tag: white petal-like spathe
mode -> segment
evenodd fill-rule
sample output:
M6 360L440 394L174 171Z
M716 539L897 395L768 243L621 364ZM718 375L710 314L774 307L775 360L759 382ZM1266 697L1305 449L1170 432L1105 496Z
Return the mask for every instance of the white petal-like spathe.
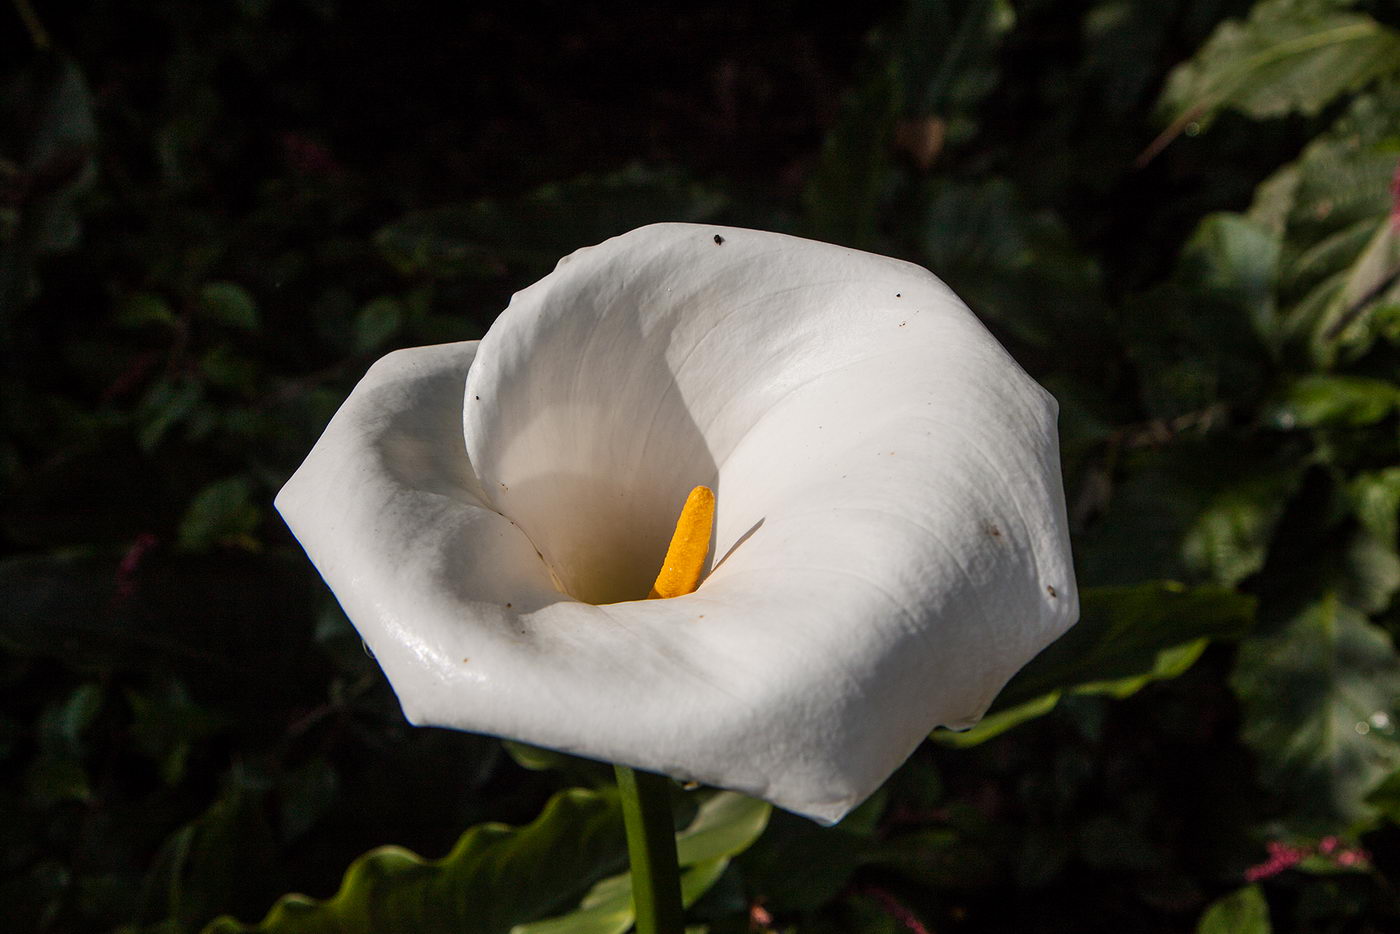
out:
M750 230L667 224L641 229L568 256L550 276L518 294L481 342L396 352L371 369L278 499L278 506L382 664L412 721L485 732L752 793L797 812L832 822L873 792L934 726L975 723L1011 674L1076 620L1077 602L1059 473L1054 404L939 280L912 264L809 241ZM643 601L687 490L704 482L718 493L713 569L694 595Z

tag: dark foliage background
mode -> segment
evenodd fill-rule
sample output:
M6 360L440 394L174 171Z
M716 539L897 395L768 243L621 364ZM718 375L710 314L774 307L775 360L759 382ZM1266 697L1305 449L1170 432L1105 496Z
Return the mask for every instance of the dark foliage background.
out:
M824 6L793 2L448 4L278 0L17 3L0 10L0 908L9 930L194 932L222 914L255 924L284 891L329 897L359 853L390 842L436 858L483 820L535 825L515 835L487 827L446 864L471 894L452 926L410 889L437 871L401 852L356 865L337 923L304 902L270 930L500 930L570 911L590 885L621 869L605 769L486 738L406 726L379 671L269 504L368 363L393 347L478 337L510 296L575 248L654 220L712 221L799 233L916 260L946 279L1057 397L1086 619L1009 686L984 728L928 742L870 803L832 830L776 812L756 845L719 850L692 919L712 931L1377 932L1400 930L1400 744L1397 740L1400 462L1400 9L1381 0L929 0ZM575 917L555 931L622 930ZM677 793L683 822L697 804Z

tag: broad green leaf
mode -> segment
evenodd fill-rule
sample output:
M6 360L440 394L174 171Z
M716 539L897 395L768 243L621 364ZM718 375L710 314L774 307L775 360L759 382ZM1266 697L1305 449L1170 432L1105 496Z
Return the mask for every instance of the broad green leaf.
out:
M1277 792L1301 830L1312 828L1324 833L1340 822L1363 816L1362 797L1381 777L1400 766L1400 745L1396 736L1397 699L1400 695L1400 660L1388 634L1331 594L1308 606L1279 631L1243 643L1231 683L1244 708L1243 740L1255 750L1266 785Z
M124 693L132 714L132 722L129 730L133 746L156 763L167 786L176 787L184 776L186 761L193 746L208 739L230 724L229 718L218 711L204 708L192 701L184 685L176 680L157 687L142 691L129 689Z
M142 449L148 452L153 451L176 425L186 421L204 398L204 390L200 384L192 380L162 380L152 386L141 401L138 417L142 423L136 436Z
M1082 348L1092 348L1103 341L1106 312L1100 298L1100 276L1097 264L1080 250L1061 219L1051 211L1033 209L1010 182L999 178L984 182L970 183L939 178L929 181L920 192L924 202L917 231L920 259L953 287L978 312L1026 344L1042 348L1059 348L1070 342Z
M1339 560L1332 576L1339 597L1347 604L1366 614L1380 614L1389 606L1392 598L1400 589L1400 556L1394 539L1381 539L1363 526L1351 534L1344 547L1335 549Z
M517 828L487 823L467 830L445 858L430 861L400 847L383 847L358 858L349 868L336 895L321 901L302 895L284 895L259 924L249 926L224 917L205 928L206 934L257 932L264 934L379 934L385 932L504 934L516 926L545 918L576 902L599 880L620 870L627 857L620 808L615 794L574 789L557 794L533 823Z
M1364 343L1364 337L1358 342L1354 326L1370 310L1378 305L1400 303L1400 229L1390 215L1379 219L1375 225L1374 234L1349 268L1316 322L1313 342L1315 357L1330 362L1329 344L1340 338L1350 343Z
M1261 339L1271 340L1277 328L1275 302L1281 246L1281 237L1240 214L1218 213L1205 217L1182 252L1178 276L1190 279L1192 285L1206 290L1223 304L1243 310Z
M1271 934L1272 930L1267 903L1258 885L1249 885L1218 899L1210 905L1202 916L1196 928L1196 934Z
M1209 644L1210 638L1202 638L1158 650L1150 668L1137 675L1081 683L1065 691L1055 690L1010 708L995 710L970 730L959 732L939 729L930 738L943 745L958 748L966 748L986 742L1023 723L1050 713L1066 693L1078 695L1105 695L1120 699L1128 697L1155 681L1172 679L1185 673L1199 658Z
M265 789L249 776L235 774L227 789L205 813L173 834L161 849L143 895L143 914L150 920L161 918L185 932L221 913L254 910L276 891L270 888L277 846L261 811Z
M1308 4L1289 0L1266 0L1255 5L1246 21L1225 21L1191 60L1175 68L1168 80L1161 103L1177 124L1204 120L1217 110L1228 107L1261 119L1297 112L1314 115L1340 95L1357 90L1377 77L1400 69L1400 34L1365 15L1339 10L1327 3Z
M121 326L134 329L153 324L168 326L174 325L176 321L174 313L165 299L158 295L143 292L130 295L123 299L118 306L115 319Z
M1400 403L1400 384L1380 379L1332 374L1311 374L1299 378L1288 386L1270 414L1272 423L1282 428L1305 427L1362 427L1373 424L1387 417Z
M550 770L559 772L561 780L576 787L611 787L616 779L614 769L610 764L505 739L502 743L505 750L518 765L532 771L543 771Z
M383 295L365 304L356 315L353 325L353 348L360 353L367 353L380 349L402 327L405 317L405 310L402 302L395 298Z
M716 882L727 867L730 859L747 849L763 833L772 807L764 802L731 792L719 792L702 804L691 824L677 835L677 858L682 871L681 880L683 903L689 907ZM622 873L599 882L584 898L577 909L563 915L512 929L512 934L621 934L631 928L634 918L630 873Z
M1153 681L1166 680L1178 677L1191 668L1204 652L1211 640L1207 638L1202 638L1160 650L1157 654L1151 669L1138 675L1121 678L1093 681L1075 686L1073 694L1100 694L1122 699L1136 693Z
M1400 466L1359 474L1353 480L1348 491L1357 517L1365 528L1380 542L1394 545L1400 537Z
M1379 312L1400 298L1396 277L1400 269L1400 243L1390 219L1396 146L1400 145L1400 80L1391 80L1357 97L1329 129L1306 146L1301 156L1259 186L1249 216L1284 237L1280 301L1282 335L1304 346L1315 361L1329 367L1343 350L1352 357L1362 355L1381 331Z
M88 682L79 686L61 703L56 703L46 707L36 726L41 745L52 750L78 754L81 750L81 738L96 716L103 702L103 691L100 683Z
M1182 554L1189 568L1208 575L1221 584L1233 586L1262 568L1277 525L1289 500L1296 490L1302 474L1301 466L1295 463L1276 470L1261 469L1221 485L1187 527L1182 542Z
M1170 677L1197 648L1188 648L1203 639L1236 639L1245 633L1253 621L1254 599L1222 587L1206 586L1191 588L1172 582L1154 582L1135 586L1092 588L1081 590L1081 620L1014 677L993 705L993 711L1007 711L1051 693L1091 685L1096 693L1106 690L1104 683L1157 675Z
M96 101L78 65L64 55L16 56L5 72L5 82L0 87L0 181L6 195L0 215L0 343L13 341L11 327L15 314L37 285L33 264L41 255L69 251L78 245L82 230L77 199L96 179L94 152L97 144Z
M213 282L205 285L200 291L198 307L201 313L210 320L241 330L253 331L258 328L260 319L255 301L245 288L233 282Z
M1393 824L1400 825L1400 769L1385 777L1366 795L1365 802L1376 810L1380 815Z
M179 543L182 548L193 550L203 550L221 543L248 543L262 515L253 502L253 484L251 478L240 475L221 480L207 486L196 495L187 508L179 528Z

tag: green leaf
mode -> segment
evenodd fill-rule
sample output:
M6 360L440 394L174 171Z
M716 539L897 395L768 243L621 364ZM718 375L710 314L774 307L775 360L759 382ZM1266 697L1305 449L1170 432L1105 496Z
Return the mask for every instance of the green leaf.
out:
M11 342L14 314L35 289L34 264L39 255L69 251L78 245L82 230L78 200L96 179L94 152L97 142L96 101L78 66L64 55L19 56L6 71L6 80L0 88L0 184L7 194L0 209L0 341Z
M1400 770L1396 770L1386 777L1369 792L1364 800L1384 818L1394 824L1400 825Z
M571 755L510 740L503 740L502 744L506 751L517 764L532 771L558 771L561 780L575 786L598 788L611 786L615 780L615 769L610 765L599 761Z
M1365 528L1381 543L1388 543L1393 547L1400 538L1400 467L1389 467L1378 471L1359 474L1352 481L1348 491L1356 516Z
M1011 710L1056 691L1081 688L1100 693L1123 689L1125 685L1110 687L1110 683L1144 677L1173 676L1199 649L1193 647L1202 639L1238 639L1253 623L1254 599L1223 587L1207 586L1192 588L1173 582L1153 582L1134 586L1090 588L1081 591L1081 621L1028 664L1001 693L993 705L993 712Z
M1328 130L1308 144L1296 161L1285 166L1258 187L1248 216L1285 237L1280 300L1282 336L1299 342L1316 362L1329 367L1342 350L1354 357L1364 353L1383 330L1380 312L1400 301L1400 243L1390 219L1396 146L1400 144L1400 81L1389 81L1357 97Z
M349 868L336 895L321 901L301 895L283 896L259 924L248 926L224 917L205 928L206 934L231 934L254 931L270 934L372 934L393 931L505 934L515 926L540 920L574 904L602 878L617 872L626 860L620 808L615 794L574 789L558 793L534 822L519 829L488 823L467 830L445 858L430 861L399 847L381 847L357 859Z
M212 483L198 493L187 508L179 528L179 543L182 548L197 551L206 549L220 543L246 543L260 520L261 512L253 502L253 483L250 477L239 475Z
M1012 707L1000 709L984 717L976 726L964 731L938 729L930 736L935 742L954 748L965 748L981 744L1027 721L1041 717L1055 708L1061 697L1061 691L1052 691Z
M1339 96L1359 89L1374 79L1400 69L1400 34L1364 15L1337 10L1331 3L1301 3L1296 0L1265 0L1255 5L1246 21L1225 21L1191 60L1178 66L1170 75L1161 103L1177 124L1203 120L1222 107L1239 110L1258 120L1294 112L1314 115Z
M973 308L1024 343L1042 348L1059 348L1070 342L1088 349L1103 340L1105 319L1098 266L1077 247L1061 219L1050 211L1032 209L1011 182L998 178L983 182L970 183L939 178L923 186L924 207L917 227L922 261L950 284Z
M157 763L162 778L168 786L176 787L184 776L187 758L194 744L207 739L228 725L229 718L217 711L203 708L192 701L182 683L173 681L148 691L128 690L125 695L132 714L130 733L134 746Z
M236 774L221 797L204 814L172 835L161 849L143 895L144 913L148 919L165 918L179 930L189 930L223 912L248 910L268 898L277 846L262 813L263 787L248 776Z
M1196 934L1272 934L1267 903L1258 885L1249 885L1219 899L1212 903L1201 917L1196 929Z
M944 746L963 748L980 745L1023 723L1040 717L1054 710L1065 693L1076 695L1107 695L1119 700L1133 695L1154 681L1176 678L1185 673L1201 657L1211 639L1201 638L1157 651L1150 668L1137 675L1079 683L1066 691L1056 690L1008 708L1000 708L1000 702L994 705L994 711L971 729L961 732L939 729L930 738Z
M136 293L123 299L117 309L116 320L121 326L134 329L153 324L168 326L175 324L176 318L167 301L161 296L149 293Z
M682 899L686 906L691 905L715 883L727 867L730 859L747 849L763 833L772 807L764 802L731 792L720 792L702 804L690 825L677 835L677 855L681 870ZM623 873L598 882L576 910L554 918L513 928L511 934L621 934L631 928L634 919L630 873Z
M182 422L186 421L204 397L203 387L199 383L189 380L170 381L163 380L153 385L141 401L139 416L141 423L137 436L138 442L144 451L150 452L155 449L171 429Z
M1342 822L1363 816L1362 797L1382 776L1400 766L1400 744L1396 738L1397 699L1400 695L1400 661L1388 634L1331 594L1304 609L1279 631L1243 643L1231 683L1244 708L1243 740L1257 753L1264 782L1280 795L1298 829L1325 832Z
M1335 280L1337 285L1317 317L1313 342L1317 358L1327 362L1331 359L1328 344L1344 335L1351 338L1350 343L1358 343L1349 332L1365 312L1379 304L1400 302L1400 229L1389 215L1375 222L1373 235L1342 278Z
M1261 469L1220 487L1186 529L1182 542L1182 555L1190 569L1206 573L1218 583L1234 586L1263 567L1274 532L1289 500L1297 488L1302 472L1299 465L1295 463L1273 471Z
M353 325L353 346L356 352L366 353L378 350L402 327L405 316L405 310L402 302L395 298L383 295L365 304L356 315Z
M1242 215L1218 213L1207 216L1200 224L1183 250L1178 274L1225 305L1243 310L1261 339L1272 340L1277 328L1275 302L1282 238L1276 233Z
M41 745L47 749L74 754L81 752L81 738L98 713L103 700L103 691L100 684L89 682L79 686L63 702L49 705L41 716L37 726L37 732Z
M200 291L198 307L201 314L210 320L241 330L254 331L259 327L259 317L255 301L245 288L232 282L213 282L205 285Z

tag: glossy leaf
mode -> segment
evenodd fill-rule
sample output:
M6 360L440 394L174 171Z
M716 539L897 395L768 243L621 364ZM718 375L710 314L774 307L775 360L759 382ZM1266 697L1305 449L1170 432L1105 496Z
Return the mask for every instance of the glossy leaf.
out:
M1396 737L1397 699L1400 695L1400 662L1389 634L1330 594L1307 607L1277 632L1247 641L1241 648L1232 684L1244 707L1243 739L1258 755L1265 783L1287 803L1291 820L1326 833L1335 823L1363 816L1362 797L1382 776L1400 766L1400 741Z
M1313 115L1339 96L1362 87L1380 75L1395 71L1400 60L1400 34L1364 15L1342 11L1327 3L1301 4L1293 0L1266 0L1255 5L1247 20L1224 22L1190 61L1178 67L1170 77L1161 103L1178 119L1200 120L1221 108L1235 108L1255 118L1274 117L1296 111Z
M383 847L362 856L350 866L336 895L321 901L301 895L283 896L260 923L248 926L224 917L205 928L206 934L257 932L261 934L374 934L385 931L506 933L517 925L538 920L574 902L602 877L616 872L625 862L626 851L619 805L614 794L573 789L556 795L533 823L516 829L488 823L467 830L445 858L431 861L399 847Z
M746 850L764 830L772 807L759 800L723 791L703 803L691 824L677 835L677 856L681 871L682 898L685 905L690 906L715 883L727 867L731 858ZM577 909L561 916L513 928L512 934L622 934L633 925L631 876L626 872L599 882L584 898Z
M1400 385L1387 380L1363 377L1326 374L1313 374L1293 381L1274 410L1272 420L1281 427L1366 426L1385 418L1400 405Z
M204 286L199 295L199 311L211 320L235 329L254 331L259 327L260 319L255 301L245 288L233 282L213 282Z
M1202 916L1196 928L1196 934L1271 934L1272 929L1267 903L1258 885L1248 885L1213 902Z
M1357 476L1351 485L1349 491L1357 517L1378 541L1395 544L1400 537L1400 467L1390 467L1379 471L1364 473Z
M1247 631L1253 620L1254 599L1224 588L1209 586L1192 588L1173 582L1155 582L1136 586L1088 588L1081 592L1082 615L1078 624L1038 656L1012 680L993 705L993 711L1006 711L1055 691L1092 686L1095 691L1113 693L1103 683L1137 679L1147 675L1174 676L1182 660L1200 649L1183 648L1204 639L1237 639Z

